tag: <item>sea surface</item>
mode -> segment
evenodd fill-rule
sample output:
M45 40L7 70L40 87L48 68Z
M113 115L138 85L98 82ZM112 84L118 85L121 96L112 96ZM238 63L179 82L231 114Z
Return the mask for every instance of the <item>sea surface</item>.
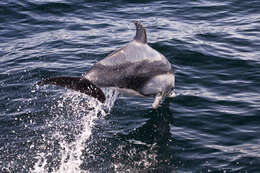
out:
M68 0L0 0L0 173L125 173L168 173L191 172L241 172L256 173L260 172L260 0L189 0L162 0L156 1L148 0L118 1ZM95 63L132 40L135 34L134 20L141 21L146 28L149 45L165 55L175 70L176 80L176 97L165 99L157 110L150 108L154 98L125 97L113 89L104 89L107 98L106 104L102 104L86 95L56 86L36 86L37 82L45 78L60 76L80 76L90 69Z

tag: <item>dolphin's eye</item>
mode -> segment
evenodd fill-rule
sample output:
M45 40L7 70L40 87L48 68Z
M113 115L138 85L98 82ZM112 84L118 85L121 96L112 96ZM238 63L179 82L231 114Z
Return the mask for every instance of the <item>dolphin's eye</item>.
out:
M170 90L168 97L174 97L175 95L175 90L173 86Z

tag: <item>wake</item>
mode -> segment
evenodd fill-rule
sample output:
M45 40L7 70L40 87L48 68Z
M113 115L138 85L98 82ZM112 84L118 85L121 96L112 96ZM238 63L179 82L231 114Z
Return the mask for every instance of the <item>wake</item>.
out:
M96 100L90 97L80 93L72 91L68 91L58 100L56 105L52 106L51 111L51 119L46 120L46 124L48 131L48 135L43 135L42 140L42 146L39 146L39 151L35 157L36 162L35 163L30 171L30 172L34 173L45 172L66 173L81 172L89 172L86 170L82 170L80 166L81 166L83 158L83 150L87 150L88 145L88 141L92 133L96 121L104 118L110 111L113 106L115 101L118 96L118 91L110 89L106 89L104 92L107 98L105 103L103 104Z

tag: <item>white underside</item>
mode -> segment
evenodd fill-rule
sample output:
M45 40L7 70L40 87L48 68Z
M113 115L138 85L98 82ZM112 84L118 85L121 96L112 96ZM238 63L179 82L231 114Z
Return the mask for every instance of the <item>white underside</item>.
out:
M159 75L158 75L149 80L142 89L142 93L143 93L146 95L156 96L155 97L155 99L152 105L153 110L154 109L156 109L159 107L161 100L165 97L171 97L171 98L175 96L174 89L173 91L174 86L175 78L174 74L170 73L165 74ZM125 88L109 87L118 90L121 94L126 95L130 95L134 96L145 97L144 95L136 91L132 89Z
M145 96L136 91L132 89L124 88L110 87L108 88L110 88L118 90L120 93L121 94L128 96L134 96L145 97Z

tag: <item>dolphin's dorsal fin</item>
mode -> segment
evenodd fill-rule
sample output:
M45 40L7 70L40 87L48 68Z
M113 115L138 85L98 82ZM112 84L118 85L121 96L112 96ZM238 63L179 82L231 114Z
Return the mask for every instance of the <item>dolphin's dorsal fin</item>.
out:
M135 34L134 40L135 40L142 43L146 44L147 42L146 30L142 24L138 21L134 21L134 23L136 26L136 36Z

